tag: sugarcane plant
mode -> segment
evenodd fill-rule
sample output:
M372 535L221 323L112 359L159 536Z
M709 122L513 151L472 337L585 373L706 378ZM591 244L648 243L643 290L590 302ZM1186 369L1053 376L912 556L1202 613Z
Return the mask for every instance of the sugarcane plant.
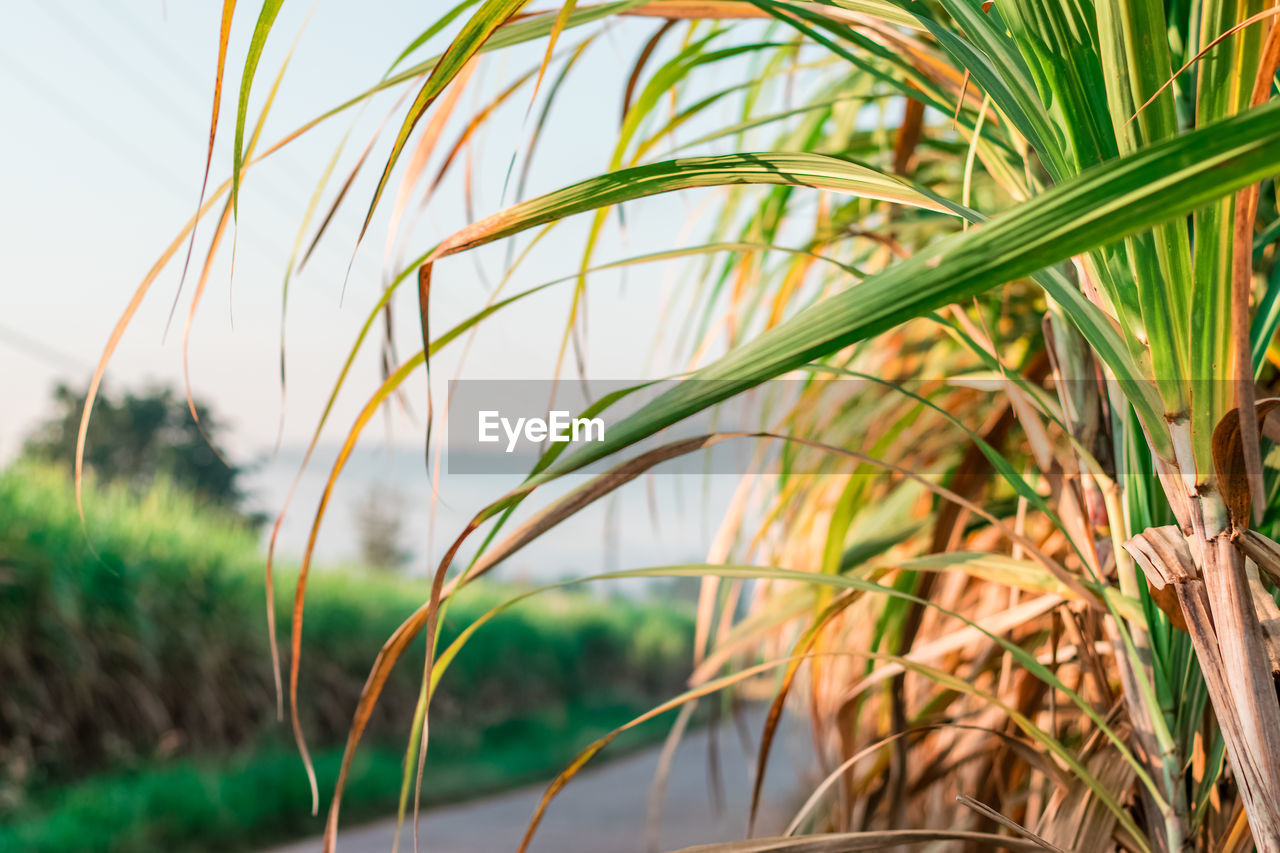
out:
M189 250L199 220L216 222L187 314L193 317L245 181L266 157L383 92L400 91L385 161L361 153L345 182L328 191L338 154L321 177L289 258L284 288L323 236L366 168L369 194L356 246L397 183L390 228L399 226L414 191L434 191L495 110L531 91L526 171L563 81L608 28L652 22L620 87L623 109L614 149L601 174L480 218L393 268L336 382L312 449L357 355L404 289L417 298L423 345L385 374L349 431L321 502L297 585L286 696L304 762L307 748L295 708L306 575L330 491L366 423L432 355L546 287L573 288L571 316L547 344L567 352L595 269L696 259L669 327L693 369L594 443L548 451L521 486L477 513L433 569L431 596L383 646L356 712L326 831L332 847L348 767L387 674L410 643L425 638L429 660L406 759L402 816L428 763L428 722L433 688L481 621L441 648L438 625L451 596L566 518L666 461L726 441L751 441L827 477L778 479L774 494L758 494L759 535L734 513L705 564L624 570L614 577L703 576L699 654L690 690L652 713L684 708L752 681L777 677L757 773L762 776L783 700L805 693L827 777L789 829L813 850L873 849L926 840L1011 849L1280 850L1280 615L1273 590L1280 575L1280 478L1263 453L1273 439L1270 344L1280 315L1275 174L1280 168L1280 107L1272 97L1280 49L1277 11L1260 0L629 0L528 11L526 0L463 0L416 36L375 84L265 149L258 145L279 77L250 128L250 93L282 0L265 0L246 55L235 109L232 177L212 191L136 292L98 366L84 418L115 346L162 267ZM562 279L491 300L475 315L443 332L428 323L432 281L449 278L448 257L541 228L536 238L578 213L592 217L581 263ZM610 209L657 194L715 189L701 242L623 260L598 261ZM666 428L784 375L807 380L776 422L749 434L718 433L652 445ZM469 117L452 148L440 138L481 63L531 42L543 57ZM613 467L516 523L517 513L540 486L605 460ZM206 177L210 170L235 0L224 0ZM933 774L923 757L977 743L991 755ZM593 743L550 788L524 842L561 786L612 738ZM997 401L952 380L960 376L1001 391ZM947 805L926 813L915 804L946 790ZM1062 627L1074 641L1074 659L1057 656ZM750 850L789 849L794 837ZM869 755L875 774L855 771Z

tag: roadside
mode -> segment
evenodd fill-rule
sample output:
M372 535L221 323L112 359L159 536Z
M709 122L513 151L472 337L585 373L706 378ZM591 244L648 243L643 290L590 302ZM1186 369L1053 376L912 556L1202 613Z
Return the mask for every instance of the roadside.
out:
M181 759L101 774L47 792L38 805L11 821L0 811L0 853L52 853L70 850L146 851L169 849L228 851L254 849L268 842L309 837L323 828L324 816L312 816L310 795L296 746L274 742L232 756ZM585 744L627 722L648 708L637 700L536 712L481 732L454 728L438 733L432 774L423 781L423 801L434 806L474 799L554 776ZM399 797L405 739L384 739L363 744L356 757L343 811L348 820L356 822L379 817L394 809ZM666 732L661 721L653 721L619 737L614 755L625 755L659 741ZM331 791L341 762L342 746L329 746L312 752L320 790Z
M733 725L720 725L716 733L724 810L715 809L709 781L708 753L711 731L705 728L687 734L674 755L659 818L657 845L646 845L650 791L662 748L655 747L582 772L553 800L530 848L533 853L646 853L650 850L670 851L696 844L744 838L754 768ZM419 848L432 853L466 853L515 851L546 786L543 782L487 799L425 811L420 818ZM780 834L803 799L811 748L801 727L784 723L769 763L756 835ZM337 849L343 853L390 853L396 834L396 820L392 818L341 831ZM314 853L322 848L320 838L272 849L269 853ZM757 741L765 715L760 708L746 714L745 729ZM411 819L404 829L400 850L412 850Z
M163 480L144 493L125 484L87 487L83 527L71 478L63 468L25 462L0 471L0 681L0 851L43 853L82 850L146 853L157 850L240 850L312 835L322 829L289 727L276 719L274 677L263 610L262 563L255 536L240 523ZM437 806L553 776L579 749L680 690L688 671L693 633L691 608L671 601L610 600L583 592L553 591L492 615L459 653L433 699L433 775L424 787L424 800ZM298 697L320 790L332 790L355 707L380 646L430 594L426 581L351 569L314 571L309 580ZM412 647L387 681L352 770L344 811L348 821L368 820L393 811L399 798L407 726L419 697L425 645ZM443 645L528 586L480 582L458 597L440 626ZM286 651L296 579L287 568L277 567L277 626ZM633 748L663 735L660 721L616 745Z

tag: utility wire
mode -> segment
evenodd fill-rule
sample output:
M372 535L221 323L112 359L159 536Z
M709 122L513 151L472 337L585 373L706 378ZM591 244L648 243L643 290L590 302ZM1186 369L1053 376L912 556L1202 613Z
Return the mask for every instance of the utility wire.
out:
M110 47L113 42L87 30L86 25L74 15L68 14L55 2L35 2L35 6L43 12L53 23L92 53L105 65L124 78L129 79L134 90L156 107L158 112L189 131L198 132L202 124L200 116L191 112L189 103L175 98L155 83L154 76L141 72L131 63Z
M107 3L99 7L109 13L120 27L161 61L167 69L180 69L182 73L171 78L182 83L196 99L196 103L205 103L212 97L213 73L209 73L207 81L187 57L172 50L163 38L156 38L154 31L149 25L127 10L124 3ZM277 167L289 175L290 179L305 186L310 185L315 180L299 168L293 159L278 159ZM201 129L205 126L205 118L201 116Z
M0 51L0 72L7 72L10 77L27 88L87 134L88 138L108 149L136 171L182 204L184 209L193 205L192 199L181 189L192 182L180 178L159 161L143 157L136 146L123 138L112 126L91 117L58 90L32 73L11 56ZM281 263L279 246L262 237L259 231L240 227L240 242L265 261L276 267Z
M191 184L191 180L181 178L157 160L144 156L135 143L124 138L111 124L89 114L78 104L41 76L32 72L15 57L0 51L0 71L7 71L9 75L67 118L154 183L162 185L166 193L186 204L191 203L181 188ZM270 192L274 187L263 173L253 182L277 211L285 214L290 228L296 227L296 222L303 205ZM258 232L240 228L241 237L249 236L249 246L258 254L270 259L272 265L280 263L278 245L272 243L270 256L265 253L269 242L263 239ZM80 41L93 45L97 40L87 36L78 21L67 26L67 15L53 12L50 19ZM144 96L165 115L170 115L169 106L173 103L162 94L158 96L152 85L143 90L152 93ZM93 47L99 58L118 73L129 74L113 54ZM41 1L34 4L49 13L52 4ZM304 194L309 198L311 189Z
M161 186L176 199L189 203L185 193L180 192L179 187L187 183L168 170L158 161L142 158L137 148L126 140L109 124L91 119L83 110L54 87L49 85L37 75L33 74L13 57L0 51L0 68L6 71L13 78L63 113L65 117L89 134L90 138L103 143L142 174Z
M89 31L84 23L53 2L37 2L36 6L47 15L50 21L96 56L107 68L113 71L139 95L153 106L156 112L186 134L199 137L203 135L205 120L190 110L191 101L176 98L155 83L154 76L139 69L116 52L107 47L108 41ZM255 176L255 183L268 192L263 195L276 209L291 221L295 219L304 204L298 199L287 197L292 194L272 181L268 172ZM201 102L212 95L209 91L199 96ZM161 57L168 71L169 60ZM169 76L173 81L180 78Z
M87 363L40 340L10 327L0 324L0 342L10 346L54 366L82 371L92 370Z

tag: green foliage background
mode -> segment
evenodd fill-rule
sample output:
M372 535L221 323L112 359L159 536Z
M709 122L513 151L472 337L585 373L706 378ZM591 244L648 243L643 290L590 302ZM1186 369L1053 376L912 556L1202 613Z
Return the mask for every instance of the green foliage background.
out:
M109 839L112 849L155 849L156 844L243 843L246 832L271 835L309 827L310 801L301 764L283 723L277 723L267 640L262 565L255 538L238 520L161 480L143 498L121 485L93 491L86 502L87 530L81 528L70 480L62 469L22 464L0 473L0 684L4 685L0 708L0 827L0 849L64 849L65 833L83 833L78 849L94 849L94 838ZM449 762L426 792L432 800L449 800L554 771L577 747L680 687L692 644L691 613L562 592L501 613L475 636L442 685L437 726ZM335 775L342 741L371 660L385 638L426 594L418 581L323 571L312 577L304 634L303 719L327 778ZM393 743L362 758L356 812L393 808L399 790L403 740L418 695L422 651L392 679L371 729L372 740ZM444 628L449 637L514 590L491 584L467 590ZM278 625L287 625L294 576L278 576Z

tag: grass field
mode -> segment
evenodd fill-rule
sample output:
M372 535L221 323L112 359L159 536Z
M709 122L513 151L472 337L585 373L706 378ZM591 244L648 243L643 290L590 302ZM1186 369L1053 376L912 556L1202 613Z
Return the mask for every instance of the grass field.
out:
M51 853L74 850L150 851L159 850L238 850L323 832L323 816L312 816L309 791L292 744L275 742L229 757L178 760L96 775L79 782L33 792L27 805L0 822L0 851ZM637 700L599 698L594 703L547 710L438 743L432 769L423 779L423 802L427 807L467 799L553 776L584 746L645 709ZM395 739L367 745L357 757L345 806L353 821L392 814L398 802L404 747ZM662 720L632 730L609 750L615 758L664 734ZM341 747L328 747L314 754L321 788L333 786L341 758Z
M139 499L122 489L94 490L87 499L87 533L81 529L67 476L50 468L20 467L0 473L0 567L0 659L3 795L0 805L0 850L233 848L319 829L302 766L284 723L277 723L265 624L262 565L253 535L163 484ZM687 665L692 619L688 613L561 592L506 611L477 633L440 688L449 710L433 723L434 765L425 787L426 802L455 800L551 774L583 746L678 688ZM314 740L320 785L333 786L342 741L370 660L385 637L424 594L420 581L321 571L312 582L304 634L303 723ZM352 808L356 816L393 811L399 794L404 745L418 691L419 659L389 684L388 703L371 726L371 742L356 758ZM480 586L458 603L457 619L470 621L518 589ZM288 626L292 576L279 577L278 624Z

